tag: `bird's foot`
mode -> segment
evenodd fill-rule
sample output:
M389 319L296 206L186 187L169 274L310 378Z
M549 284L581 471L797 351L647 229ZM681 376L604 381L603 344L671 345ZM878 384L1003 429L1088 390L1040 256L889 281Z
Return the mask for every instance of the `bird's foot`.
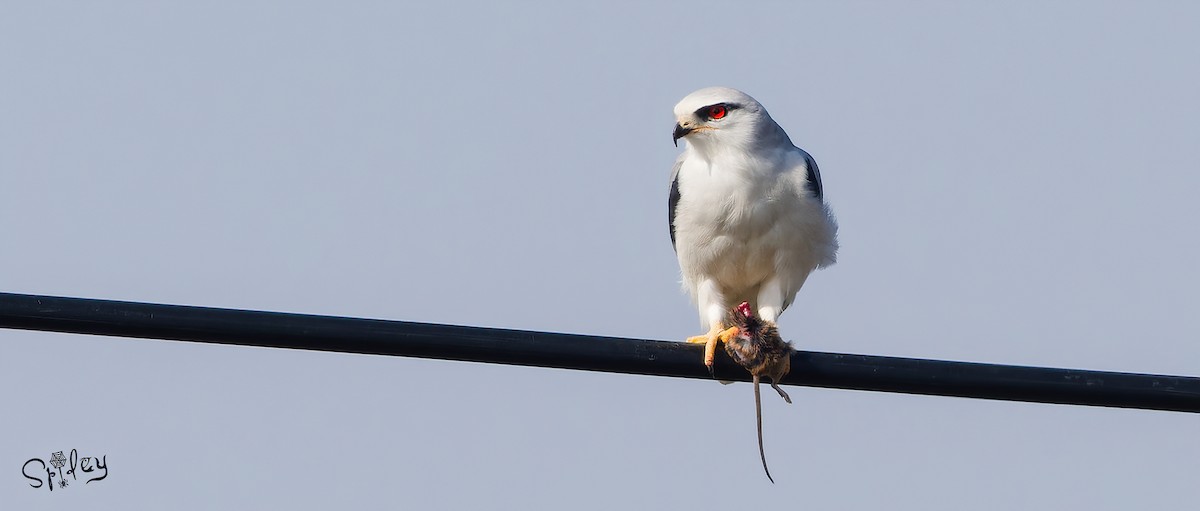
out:
M715 357L715 352L718 341L724 342L739 332L738 327L732 327L724 329L719 325L713 327L707 334L691 337L687 339L688 343L705 344L703 363L708 369L712 373Z

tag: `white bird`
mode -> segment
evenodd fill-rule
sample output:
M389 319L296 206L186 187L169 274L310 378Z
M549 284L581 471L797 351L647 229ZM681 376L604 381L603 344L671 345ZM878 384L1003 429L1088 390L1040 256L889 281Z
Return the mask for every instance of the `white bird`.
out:
M683 285L697 303L701 322L708 332L687 341L706 344L704 363L711 371L716 344L736 333L736 328L725 329L725 319L734 306L746 300L761 319L774 325L814 269L835 264L838 245L836 238L837 224L824 200L819 170L812 156L795 145L759 102L739 90L714 86L691 93L673 107L677 122L673 135L676 145L681 137L688 143L673 168L669 198L669 217L671 237L681 269Z

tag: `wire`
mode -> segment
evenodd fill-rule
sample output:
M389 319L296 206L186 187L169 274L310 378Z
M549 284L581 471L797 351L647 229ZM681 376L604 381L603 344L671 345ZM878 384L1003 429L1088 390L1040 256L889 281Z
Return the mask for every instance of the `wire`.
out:
M5 328L237 345L426 358L687 378L713 379L701 362L702 346L685 343L583 335L367 319L5 293L0 293L0 327ZM804 386L1002 400L1148 409L1200 413L1200 378L1192 377L1093 371L800 351L793 354L792 371L781 383ZM715 379L749 382L749 375L718 349Z

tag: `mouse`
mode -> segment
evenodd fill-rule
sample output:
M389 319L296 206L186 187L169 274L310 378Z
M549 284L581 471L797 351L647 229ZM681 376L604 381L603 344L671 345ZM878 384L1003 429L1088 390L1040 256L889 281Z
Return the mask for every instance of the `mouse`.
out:
M725 350L730 357L751 374L754 392L757 427L758 445L764 470L769 480L774 483L766 461L763 441L760 384L762 377L770 378L772 387L790 405L791 400L787 393L777 384L790 370L790 360L793 350L792 345L781 338L774 324L760 319L754 313L747 302L743 302L733 310L729 323L737 328L737 333L725 340Z

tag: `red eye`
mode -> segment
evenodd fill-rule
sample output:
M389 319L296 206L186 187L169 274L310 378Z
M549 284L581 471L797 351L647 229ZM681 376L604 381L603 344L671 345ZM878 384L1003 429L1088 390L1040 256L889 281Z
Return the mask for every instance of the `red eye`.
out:
M723 105L714 105L709 108L708 113L708 117L715 120L723 118L727 113L727 108Z

